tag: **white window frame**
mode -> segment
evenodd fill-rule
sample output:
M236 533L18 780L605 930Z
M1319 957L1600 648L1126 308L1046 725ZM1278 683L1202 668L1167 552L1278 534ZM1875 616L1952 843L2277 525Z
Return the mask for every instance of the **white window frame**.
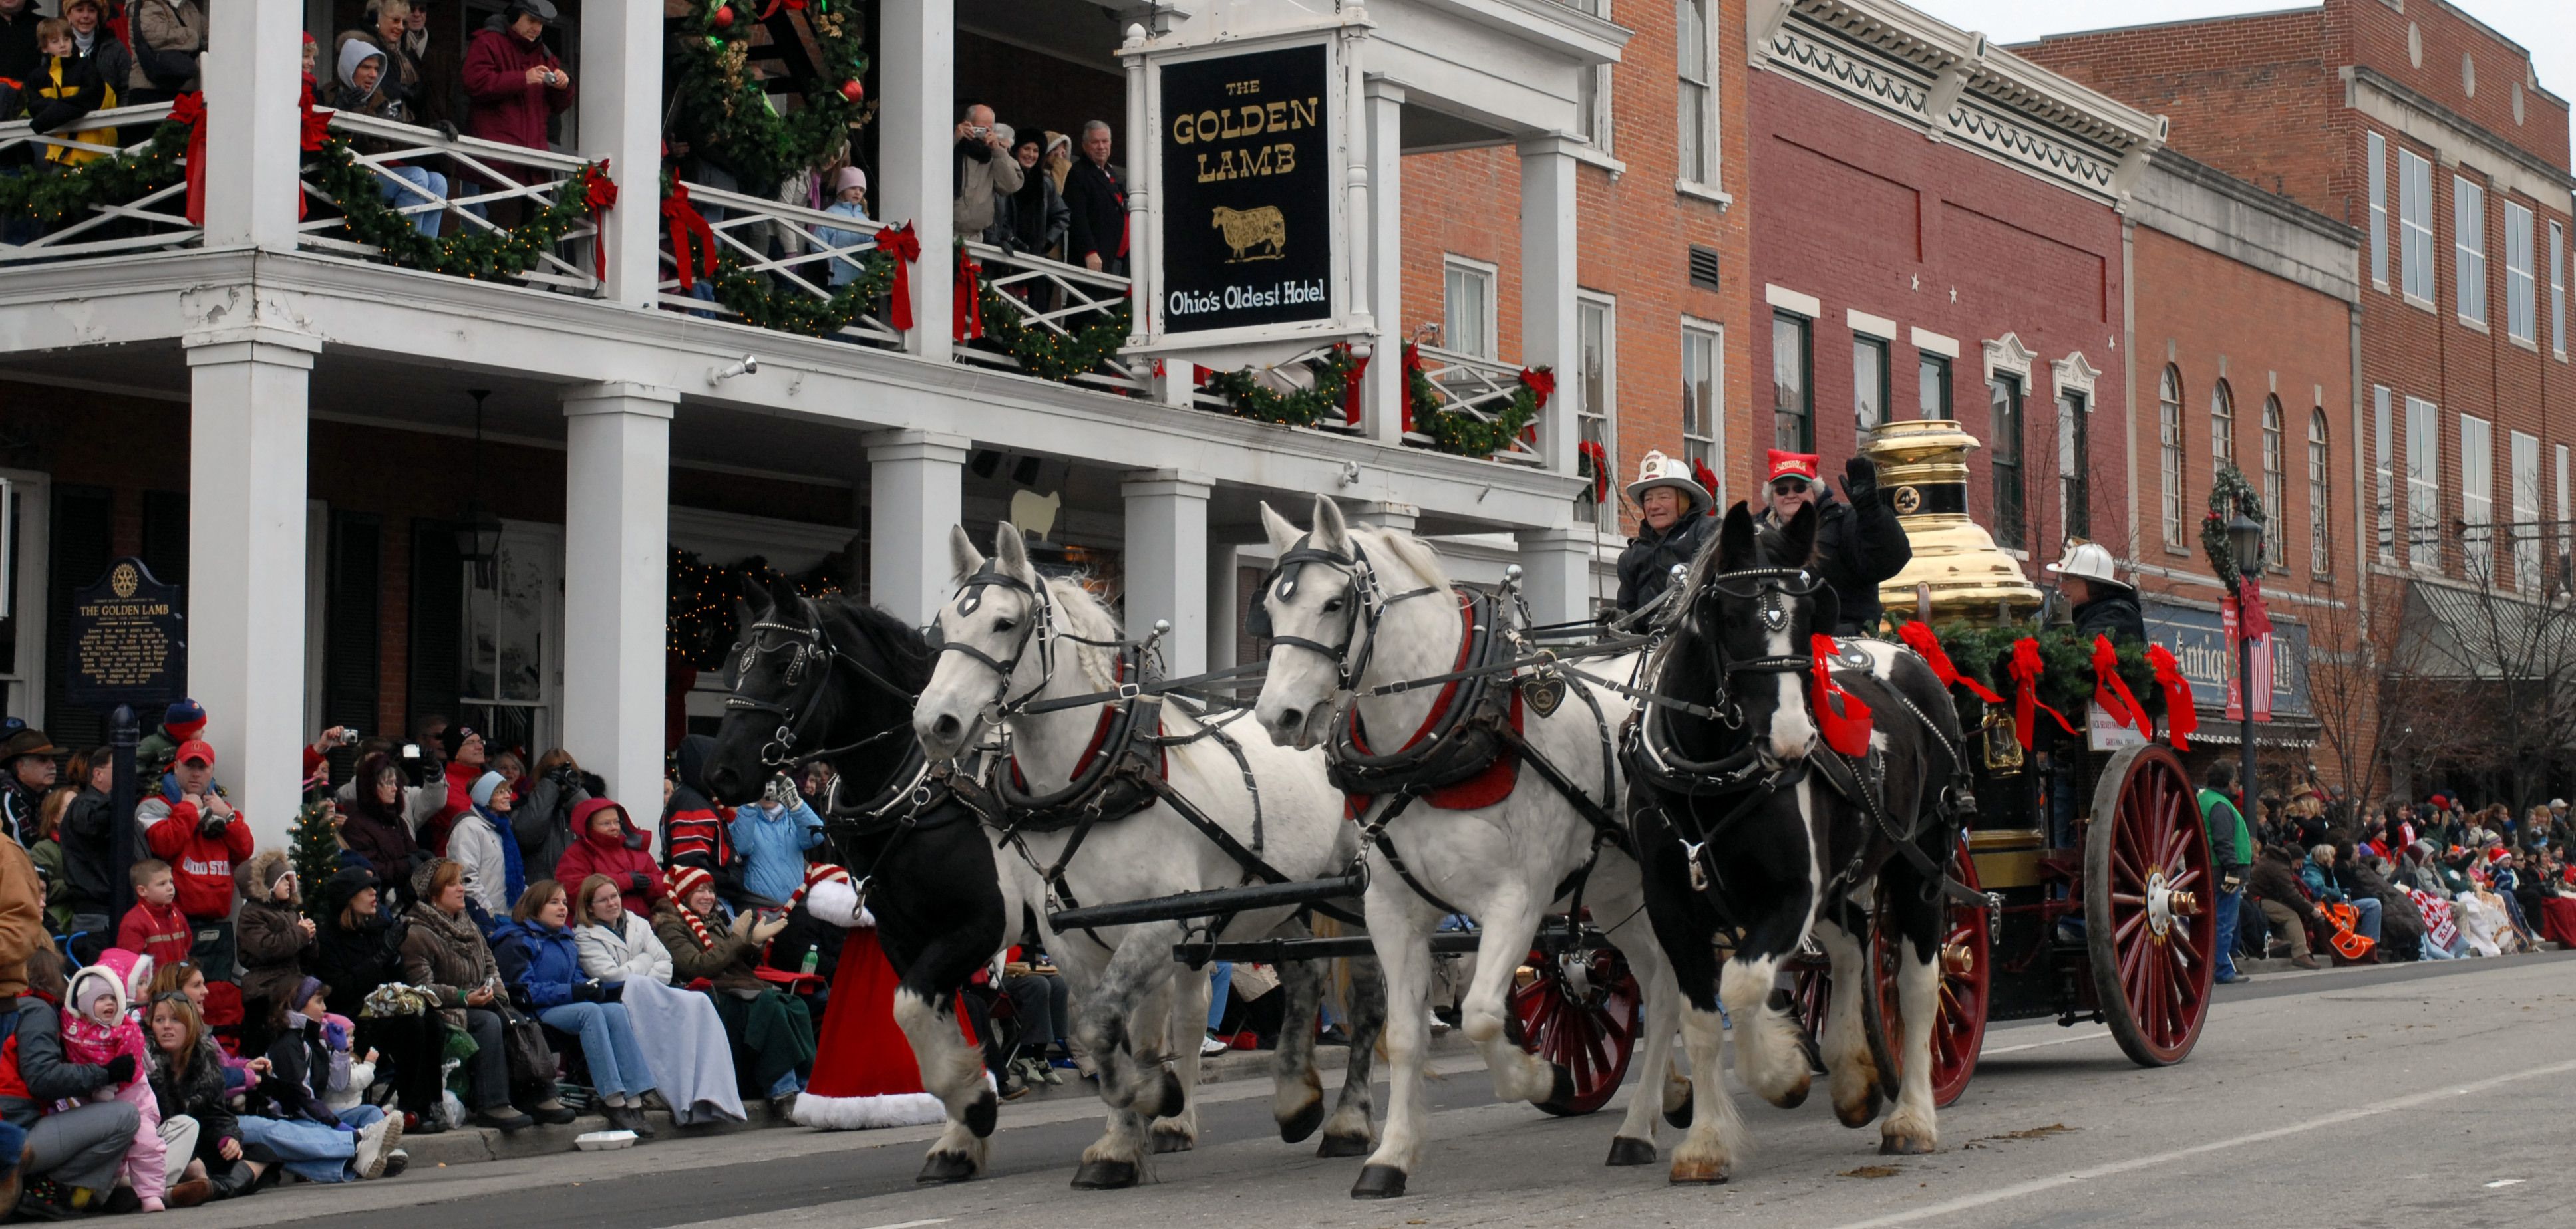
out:
M2266 397L2260 422L2261 440L2261 492L2267 524L2265 539L2265 567L2277 570L2286 570L2286 461L2285 414L2277 394Z
M2454 225L2455 311L2460 322L2483 330L2487 325L2486 282L2487 251L2484 230L2484 187L2463 177L2454 175Z
M2528 207L2507 198L2505 202L2505 242L2507 329L2509 339L2536 349L2538 337L2537 318L2537 287L2534 265L2534 214Z
M1497 356L1499 345L1498 322L1497 267L1490 263L1452 254L1444 254L1443 320L1441 346L1455 353L1491 361ZM1481 305L1482 317L1474 338L1462 337L1456 312L1459 285L1464 281Z
M2373 387L2374 507L2375 511L2376 557L2380 564L2394 567L2397 562L2397 524L2394 491L2392 392L2387 386Z
M2187 463L2186 456L2182 382L2178 367L2168 363L2161 378L2159 401L2159 436L2163 542L2169 548L2181 550L2187 547L2186 526L2190 520L2185 513Z
M1715 405L1707 407L1708 434L1695 433L1687 411L1682 415L1683 457L1685 463L1695 459L1708 465L1723 485L1729 467L1725 461L1726 422L1724 325L1687 316L1680 320L1680 358L1685 389L1697 383L1693 367L1695 343L1701 343L1709 362L1706 385L1715 391ZM1710 493L1722 505L1724 501L1722 491Z
M1717 29L1722 7L1712 0L1676 0L1677 150L1679 174L1676 189L1718 193L1721 187L1722 149L1719 124L1720 46ZM1698 28L1696 40L1679 19L1685 14L1696 15ZM1694 107L1697 116L1686 118L1680 115L1680 107ZM1699 79L1688 75L1693 66L1705 75ZM1696 66L1691 53L1695 42L1698 53Z
M2427 311L2433 311L2434 279L2432 205L2430 196L2431 162L2415 152L2401 148L2398 152L2400 211L2400 255L2402 290L2405 300Z
M2406 468L2408 491L2407 528L2407 564L2420 571L2440 573L2442 565L2438 520L2440 497L2438 442L2438 405L2409 395L2406 400Z
M2554 219L2548 223L2548 258L2550 297L2551 347L2554 356L2562 362L2567 359L2567 304L2566 299L2568 271L2564 224Z
M2570 450L2567 444L2554 445L2555 485L2555 510L2556 522L2552 534L2557 546L2558 563L2562 586L2568 583L2571 542L2569 529L2570 515Z
M2492 550L2494 515L2492 421L2472 415L2460 414L2459 434L2462 452L2461 519L2465 524L2462 537L2464 569L2463 576L2478 583L2492 583L2494 562Z
M1585 345L1585 318L1595 312L1600 316L1601 397L1597 406L1590 394L1588 372L1579 365L1574 384L1579 418L1578 435L1598 440L1607 459L1607 479L1612 495L1597 504L1594 517L1597 530L1616 535L1620 530L1620 502L1617 494L1623 472L1618 440L1617 389L1617 314L1615 297L1581 290L1577 295L1577 342L1579 355Z
M2213 383L2210 404L2210 421L2212 452L2213 480L2227 466L2234 464L2235 458L2233 435L2234 416L2232 389L2227 379L2223 376Z
M2389 211L2388 190L2388 155L2386 137L2374 131L2367 133L2369 216L2370 273L2375 288L2384 293L2389 289L2388 246Z
M2527 594L2536 593L2541 579L2540 510L2540 440L2535 436L2518 430L2511 432L2509 456L2512 504L2511 554L2513 559L2515 588Z
M2330 426L2321 407L2312 407L2308 432L2308 454L2311 550L2310 557L2312 576L2323 577L2332 574L2332 532Z

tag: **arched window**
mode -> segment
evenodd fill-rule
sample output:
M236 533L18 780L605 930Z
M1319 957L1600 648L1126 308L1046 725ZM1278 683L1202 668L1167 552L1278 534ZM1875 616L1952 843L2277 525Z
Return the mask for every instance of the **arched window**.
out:
M2169 365L2163 371L2159 407L2159 438L2161 461L2161 502L2163 522L2163 539L2167 546L2179 549L2186 548L2185 481L2185 459L2181 378L2177 367Z
M2262 443L2262 496L2265 514L2265 562L2267 567L2286 568L2285 473L2283 410L2277 396L2269 396L2263 408L2261 421Z
M2223 377L2213 385L2210 403L2211 433L2211 452L2213 464L2213 475L2233 464L2235 455L2232 436L2234 415L2231 389Z
M2330 539L2331 512L2327 416L2321 408L2312 409L2308 437L2308 473L2310 504L2311 570L2317 576L2330 575L2332 570Z

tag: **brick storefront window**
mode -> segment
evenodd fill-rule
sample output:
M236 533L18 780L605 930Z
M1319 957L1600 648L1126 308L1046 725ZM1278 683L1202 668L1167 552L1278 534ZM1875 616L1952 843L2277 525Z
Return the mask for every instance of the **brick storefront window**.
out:
M2181 378L2176 367L2169 365L2164 369L2159 392L2159 419L2160 482L2163 540L2168 547L2182 549L2186 547L2185 478L2187 467L2185 456Z
M2492 546L2494 523L2492 477L2492 424L2485 419L2463 413L2460 417L2460 439L2462 455L2461 511L2464 576L2480 583L2492 582Z
M2486 238L2484 234L2484 188L2455 175L2454 196L2456 311L2461 320L2480 325L2486 324Z
M2377 559L2382 565L2393 566L2397 563L2396 548L2391 390L2384 386L2374 386L2373 434L2375 490L2374 499Z
M2019 377L2000 372L1989 380L1991 427L1988 443L1994 480L1994 535L2006 548L2026 549L2026 526L2023 477L2022 418L2023 387Z
M1888 341L1865 335L1855 335L1853 342L1853 357L1855 413L1858 430L1863 433L1873 431L1891 418L1889 407Z
M2369 268L2373 283L2384 292L2388 284L2387 241L2388 225L2387 170L2387 150L2385 137L2377 132L2367 134L2369 222Z
M1616 438L1614 302L1588 295L1577 299L1581 378L1576 385L1579 435L1583 441L1600 445L1609 462L1607 467L1615 487L1621 468ZM1619 506L1616 498L1601 500L1594 509L1596 527L1606 533L1619 532Z
M2510 540L2515 586L2526 593L2537 593L2541 578L2540 507L2540 448L2538 437L2514 430L2511 434L2512 527Z
M2213 462L2213 476L2234 462L2232 390L2223 377L2213 385L2210 403L2211 435L2211 454Z
M2322 407L2312 408L2308 434L2308 484L2310 501L2311 573L2320 577L2332 574L2331 538L2330 455L2328 448L2328 420Z
M2408 563L2419 570L2439 572L2442 566L2439 536L2439 504L2438 409L2434 403L2409 396L2407 407Z
M1811 322L1800 316L1775 312L1773 324L1772 380L1774 395L1774 434L1772 447L1797 452L1811 452L1812 436Z
M1444 265L1444 315L1441 342L1444 347L1458 353L1479 358L1493 358L1496 346L1494 299L1495 274L1489 266L1467 263L1453 256Z
M2400 179L2401 270L2404 296L2430 310L2434 293L2432 207L2430 195L2430 161L2411 151L2399 150Z
M2567 354L2566 333L2566 308L2567 270L2564 226L2553 219L2548 226L2548 272L2550 291L2550 328L2551 350L2563 360Z
M1718 179L1718 135L1715 95L1716 74L1709 0L1677 0L1677 27L1679 178L1686 183L1715 186Z
M1578 72L1578 100L1577 131L1603 152L1609 153L1612 143L1611 102L1611 67L1606 64ZM1609 18L1609 0L1559 0L1568 7L1596 17Z
M2262 442L2262 496L2267 527L2265 545L2266 567L2278 569L2286 567L2285 471L2283 410L2277 396L2270 396L2263 407L2261 423Z
M2536 344L2538 337L2536 314L2537 301L2534 262L2534 215L2530 209L2509 199L2505 204L2505 251L2507 303L2507 331L2510 339Z
M1706 464L1723 479L1730 467L1722 460L1720 444L1724 412L1722 396L1722 330L1716 325L1685 322L1682 329L1682 427L1685 458Z
M2555 504L2556 520L2552 535L2557 545L2558 567L2561 587L2576 589L2576 555L2571 555L2570 518L2570 448L2564 444L2554 445Z
M2089 408L2082 392L2061 392L2057 400L2058 458L2061 504L2060 513L2063 536L2090 538L2089 511Z

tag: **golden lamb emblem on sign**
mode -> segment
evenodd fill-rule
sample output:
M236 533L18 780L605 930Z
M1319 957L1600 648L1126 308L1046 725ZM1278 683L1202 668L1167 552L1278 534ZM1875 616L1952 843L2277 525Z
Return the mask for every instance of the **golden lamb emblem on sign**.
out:
M1277 207L1265 206L1247 210L1217 207L1212 210L1212 225L1224 232L1225 241L1234 253L1228 263L1283 257L1286 238L1284 216ZM1266 246L1269 251L1261 254L1246 254Z

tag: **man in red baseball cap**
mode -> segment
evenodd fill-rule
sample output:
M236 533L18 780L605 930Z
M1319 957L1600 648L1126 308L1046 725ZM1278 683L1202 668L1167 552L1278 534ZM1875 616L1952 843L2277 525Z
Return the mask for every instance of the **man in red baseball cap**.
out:
M1774 449L1769 451L1765 491L1769 502L1760 523L1767 529L1779 530L1803 508L1812 504L1820 517L1815 539L1816 564L1838 597L1839 613L1833 634L1852 635L1874 630L1882 609L1877 585L1897 574L1911 559L1910 542L1891 508L1878 496L1876 466L1866 457L1854 456L1845 463L1844 503L1819 479L1817 455Z
M171 864L177 887L177 903L195 931L193 957L210 981L234 980L234 942L231 909L235 886L232 867L252 854L255 840L249 824L213 783L215 752L208 743L193 738L178 745L161 791L137 805L136 816L151 854Z

